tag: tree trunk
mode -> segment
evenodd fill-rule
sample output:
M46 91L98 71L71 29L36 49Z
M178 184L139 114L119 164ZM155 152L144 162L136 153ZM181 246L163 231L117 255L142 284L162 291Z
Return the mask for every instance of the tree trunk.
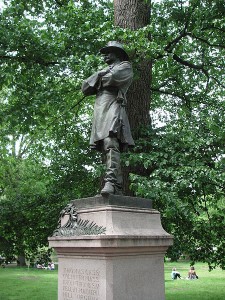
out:
M134 30L136 30L145 26L149 24L150 18L150 1L149 0L147 4L145 0L114 0L114 17L115 25L122 28L128 28Z
M150 117L149 112L150 108L151 92L150 90L152 77L152 64L150 60L142 60L139 64L134 72L138 75L129 90L127 96L128 103L127 108L128 117L129 119L133 137L136 141L140 137L141 133L141 128L145 127L150 125ZM136 30L145 26L150 23L150 14L151 0L147 3L143 0L114 0L114 16L115 26ZM137 172L131 168L127 168L123 167L123 175L124 179L123 188L125 194L128 195L132 195L132 194L129 188L130 183L129 180L129 172Z
M21 267L23 266L27 266L26 265L25 255L23 254L19 255L18 256L17 261L17 265Z

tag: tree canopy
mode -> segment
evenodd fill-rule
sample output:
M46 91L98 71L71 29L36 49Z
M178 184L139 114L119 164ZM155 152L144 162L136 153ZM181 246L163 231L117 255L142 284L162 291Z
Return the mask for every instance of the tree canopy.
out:
M12 255L31 252L47 243L47 238L55 228L60 209L72 199L97 195L99 178L101 171L99 156L89 150L88 145L93 102L93 98L84 98L80 92L81 81L104 64L98 50L110 40L122 40L132 60L136 81L141 75L140 63L150 62L151 68L148 84L146 103L149 108L151 123L144 122L136 139L136 147L133 153L124 154L123 163L130 168L131 188L134 194L153 200L154 206L161 212L164 228L175 236L175 243L167 254L175 260L182 254L187 255L194 261L200 260L207 261L211 267L218 266L225 267L224 254L224 228L225 159L224 146L225 140L224 63L225 45L224 40L225 24L224 19L225 5L223 0L194 0L140 1L150 10L148 25L135 28L115 26L113 0L82 0L78 1L60 0L30 1L20 0L1 0L0 31L0 88L0 217L0 243L2 251L8 250ZM133 8L129 7L127 14L136 13Z

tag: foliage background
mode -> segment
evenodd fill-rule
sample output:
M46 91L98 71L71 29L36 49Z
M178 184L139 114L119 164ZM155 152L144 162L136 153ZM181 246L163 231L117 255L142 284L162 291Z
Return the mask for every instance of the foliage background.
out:
M134 152L124 155L123 164L131 168L131 188L134 194L153 200L155 208L160 211L164 228L175 236L174 245L167 253L173 260L183 255L189 256L193 261L206 261L212 268L218 265L225 268L224 222L225 163L224 150L225 133L224 70L224 16L225 8L223 0L189 0L148 1L151 5L151 19L148 25L137 30L117 28L113 24L113 1L70 1L64 0L26 1L10 0L2 1L0 21L0 63L1 67L0 78L0 212L0 250L10 256L21 256L34 254L47 243L47 238L56 227L59 211L72 199L91 196L98 193L101 158L88 148L93 98L83 98L80 91L81 81L104 64L97 52L108 40L123 40L132 60L136 79L140 76L138 67L141 60L148 59L152 61L151 97L150 106L151 123L142 129L142 133L136 141Z

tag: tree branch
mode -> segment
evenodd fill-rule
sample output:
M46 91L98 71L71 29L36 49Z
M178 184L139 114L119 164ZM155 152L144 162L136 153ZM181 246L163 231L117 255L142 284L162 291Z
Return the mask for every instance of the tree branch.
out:
M68 110L64 110L61 115L58 115L60 116L54 118L54 120L47 125L45 129L44 127L45 131L47 129L60 118L61 118L65 115ZM83 96L82 98L69 108L69 111L73 110L75 107L80 105L86 97L87 96Z
M166 52L170 52L172 51L171 48L175 46L181 39L187 35L186 30L186 28L182 30L179 36L178 36L170 42L168 43L166 47L164 47L164 49Z
M0 55L0 59L5 60L5 59L8 60L14 60L16 61L28 63L29 62L35 63L45 66L60 64L58 62L50 61L51 62L44 61L44 60L40 58L34 59L30 59L26 57L22 56L23 57L17 56L12 56L4 55Z
M206 44L211 47L215 47L225 49L225 45L219 44L213 44L211 43L207 40L197 36L191 33L188 33L187 35L200 41Z
M205 27L201 29L203 31L215 29L213 30L217 30L223 33L225 33L225 30L222 28L217 27L213 25L211 26Z
M185 101L187 100L183 98L186 98L182 95L180 95L176 93L171 92L164 90L159 89L161 88L151 88L151 91L154 92L160 93L163 94L168 95L179 98L180 99L183 101L185 100Z
M179 35L169 43L168 44L164 49L165 51L170 52L171 52L171 47L174 47L183 37L187 36L187 31L190 20L193 13L195 9L195 6L194 6L191 11L189 15L188 17L187 15L187 20L184 25L184 28L181 30Z
M70 1L66 0L55 0L56 4L60 7L62 7L69 4L67 3Z
M208 79L209 81L209 78L213 79L217 84L223 87L225 86L217 79L213 76L209 75L208 71L205 69L203 64L199 65L196 65L188 61L184 60L177 55L175 54L173 54L173 59L183 65L196 70L201 71L203 72Z
M178 62L181 63L181 64L197 70L202 70L203 72L203 65L196 65L192 63L185 60L184 60L177 55L175 54L173 54L173 59Z

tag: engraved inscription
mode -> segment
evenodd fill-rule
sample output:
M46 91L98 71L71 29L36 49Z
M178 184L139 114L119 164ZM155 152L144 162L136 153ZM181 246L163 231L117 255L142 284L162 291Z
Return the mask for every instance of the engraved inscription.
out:
M68 267L67 269L66 266L63 270L63 287L62 285L63 291L63 300L69 300L73 299L82 300L99 300L100 280L100 271L96 269L84 269L72 268Z

